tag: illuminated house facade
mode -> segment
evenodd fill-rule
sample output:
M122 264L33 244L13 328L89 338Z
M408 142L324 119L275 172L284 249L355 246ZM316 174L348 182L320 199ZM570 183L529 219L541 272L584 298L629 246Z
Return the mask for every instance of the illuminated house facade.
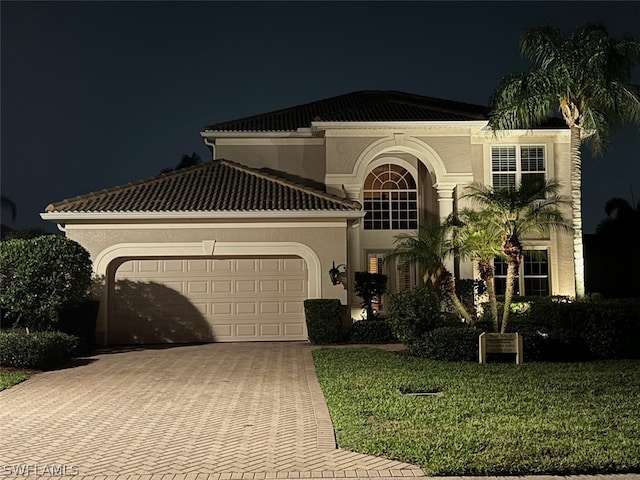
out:
M531 131L510 131L496 137L488 128L485 107L396 92L363 91L205 127L200 135L211 150L213 161L185 170L50 205L42 218L63 224L67 234L90 250L96 272L104 278L98 340L104 343L150 343L180 341L297 340L306 338L302 301L306 298L338 298L359 317L359 301L351 291L351 276L356 270L387 273L391 292L418 285L421 273L411 269L401 271L384 260L399 233L415 231L421 222L439 222L458 209L472 204L462 198L465 186L476 181L495 186L515 185L526 175L558 179L563 185L563 195L569 195L569 131L564 128L547 128ZM575 295L572 236L563 232L524 240L526 253L518 281L521 295ZM333 264L347 266L346 285L333 285L327 273ZM459 278L473 278L472 265L463 263L455 266ZM507 269L496 264L498 289Z

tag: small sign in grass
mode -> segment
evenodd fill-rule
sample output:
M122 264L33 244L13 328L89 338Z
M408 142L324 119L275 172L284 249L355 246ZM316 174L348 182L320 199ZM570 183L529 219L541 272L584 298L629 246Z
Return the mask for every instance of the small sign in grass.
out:
M528 363L517 368L510 364L500 363L486 364L430 361L373 349L322 349L313 352L318 376L327 400L340 448L418 464L429 475L494 475L626 473L640 471L640 418L637 413L640 396L640 360L625 360L578 363ZM408 393L446 392L433 398Z

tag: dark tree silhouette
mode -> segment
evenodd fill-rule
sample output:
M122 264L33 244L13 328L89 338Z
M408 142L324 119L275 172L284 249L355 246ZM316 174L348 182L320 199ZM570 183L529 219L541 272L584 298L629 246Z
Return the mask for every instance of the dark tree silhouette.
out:
M175 167L171 167L163 169L160 173L168 173L190 167L201 163L201 159L198 153L192 151L192 155L183 154L179 163Z

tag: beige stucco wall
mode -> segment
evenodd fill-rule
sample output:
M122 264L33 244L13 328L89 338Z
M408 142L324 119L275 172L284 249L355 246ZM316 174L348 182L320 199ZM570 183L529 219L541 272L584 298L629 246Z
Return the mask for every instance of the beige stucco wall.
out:
M214 241L219 245L237 243L265 244L265 248L253 251L266 252L252 256L268 255L268 247L274 245L295 244L310 248L319 261L317 278L310 279L310 284L319 284L319 296L323 298L339 298L343 304L347 304L347 293L343 285L333 286L327 273L335 260L336 264L347 264L347 228L346 221L331 221L306 224L300 222L287 224L281 223L276 227L266 224L252 224L238 225L228 224L221 226L210 224L206 226L173 224L141 226L131 225L67 225L66 235L76 241L88 250L94 263L94 271L100 270L96 264L104 253L119 245L135 245L142 246L142 255L128 258L144 258L145 245L175 245L176 251L180 251L180 245L186 243ZM101 338L106 330L108 306L102 303L97 329L97 339ZM102 283L111 284L115 270L124 257L112 259ZM108 295L99 287L104 303L108 303ZM288 255L296 255L297 249L293 248ZM212 259L216 257L215 249Z
M324 183L325 171L325 147L322 139L240 139L232 141L220 139L216 143L216 157L231 160L244 165L255 168L271 168L317 182Z

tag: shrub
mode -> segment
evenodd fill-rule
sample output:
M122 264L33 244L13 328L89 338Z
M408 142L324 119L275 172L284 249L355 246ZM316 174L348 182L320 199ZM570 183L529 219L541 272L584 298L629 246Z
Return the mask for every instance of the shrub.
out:
M354 343L379 343L392 342L396 340L388 323L383 320L362 320L353 323L350 332L350 340Z
M305 317L308 331L308 335L310 342L315 344L324 343L333 343L338 342L341 338L341 328L342 324L341 319L341 303L339 299L308 299L304 301Z
M53 368L70 358L77 345L77 338L61 332L34 332L30 333L20 330L12 330L8 331L0 331L0 365L7 367L23 368L43 370Z
M527 315L527 323L548 329L550 342L549 360L577 360L585 358L599 358L603 359L622 358L640 358L640 300L605 300L594 302L559 303L540 301L532 303L531 308Z
M425 333L421 339L408 346L408 352L413 355L429 359L444 361L478 361L478 350L479 336L482 331L478 329L461 324L460 326L447 326L436 328Z
M429 290L422 288L418 288L391 295L387 312L389 324L394 335L407 346L415 341L420 340L427 331L443 325L444 319L441 309L441 299L439 295Z
M48 235L26 240L12 240L0 243L0 307L3 311L4 318L13 326L25 326L35 330L56 330L59 315L62 309L81 302L86 298L91 280L91 261L88 252L76 242L57 235Z
M355 272L354 277L354 292L363 300L362 305L366 310L367 320L374 320L374 314L372 306L372 302L384 294L387 288L387 275L376 273L365 272Z

